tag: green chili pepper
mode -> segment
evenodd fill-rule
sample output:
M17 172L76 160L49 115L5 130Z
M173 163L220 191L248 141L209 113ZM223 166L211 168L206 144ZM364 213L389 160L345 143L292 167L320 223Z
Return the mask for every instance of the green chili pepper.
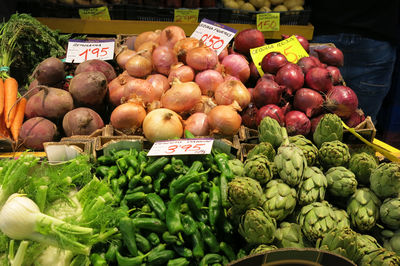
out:
M193 162L188 171L187 174L190 174L200 172L203 166L203 163L201 161L197 161L197 160Z
M119 242L112 242L109 246L106 253L105 254L105 258L107 262L115 262L116 260L116 252L121 245L121 243Z
M160 196L155 193L149 193L146 198L147 202L150 206L151 208L157 215L161 220L165 220L166 216L166 207L164 202Z
M204 257L204 244L200 233L199 230L196 230L194 234L191 235L191 237L193 249L192 248L193 256L197 259L202 259L200 258Z
M181 220L183 227L183 231L185 235L191 235L195 232L197 228L197 224L195 220L189 215L183 215L181 216Z
M185 129L184 132L185 139L186 138L195 138L195 137L189 130Z
M236 257L238 259L240 259L247 256L247 252L243 249L240 249L237 254Z
M125 186L127 182L128 181L127 176L122 174L117 180L120 188Z
M132 224L133 224L135 228L149 230L149 231L158 232L163 232L168 229L167 228L164 222L156 218L148 218L145 217L141 218L133 218L132 220Z
M222 257L218 254L208 253L210 254L205 255L201 260L199 266L207 266L211 264L218 263L222 261Z
M188 186L193 183L196 182L200 181L200 176L204 174L209 172L209 168L207 171L199 173L195 173L187 174L181 177L177 177L179 178L172 182L171 181L170 188L170 197L172 197L177 194L183 192L187 187Z
M160 192L163 181L167 180L167 174L163 172L160 172L158 175L157 179L153 182L154 191L158 193Z
M189 207L187 203L182 203L180 207L179 212L183 214L186 213L190 213L190 211Z
M209 197L209 193L208 193L204 191L203 190L200 194L201 205L204 206L205 206L206 203Z
M128 204L135 204L144 201L146 198L146 193L139 191L141 192L136 192L128 194L125 194L124 198L123 199L127 201Z
M230 206L230 203L228 199L228 184L226 176L223 174L220 175L219 183L221 203L222 207L227 208Z
M128 169L129 166L128 165L125 159L125 157L124 157L117 159L116 164L118 166L119 170L121 173L125 173Z
M150 193L154 192L153 187L153 185L151 184L147 184L149 185L145 185L144 188L144 192L146 193Z
M167 264L167 266L185 266L189 265L190 262L185 258L178 258L170 260L169 260Z
M146 185L151 184L152 182L152 177L148 175L147 175L143 177L142 178L140 181L141 184Z
M131 167L133 170L138 171L139 169L139 165L137 160L136 155L127 155L129 156L125 156L124 158L129 167Z
M169 162L169 158L167 157L161 157L157 159L154 162L149 165L146 166L145 171L148 175L153 176L163 169L164 166Z
M234 176L233 172L230 168L228 162L230 158L229 157L226 153L220 153L214 156L214 158L219 170L220 170L221 174L221 175L225 175L228 180L230 180L234 178Z
M230 261L234 261L236 258L236 256L231 246L224 242L220 242L219 245L219 247L223 252L228 259Z
M148 255L147 260L147 265L164 265L170 260L174 258L175 254L176 253L172 250L161 250L163 251L153 252L152 252Z
M130 166L129 165L127 172L126 170L126 175L130 181L134 176L135 176L136 172L134 168Z
M171 163L169 163L165 165L163 169L163 172L169 176L175 176L175 173Z
M231 222L227 219L223 219L223 222L222 227L225 234L232 235L234 232L234 228Z
M225 256L222 256L222 261L220 265L220 266L229 264L230 260Z
M137 156L138 164L139 164L139 168L140 170L144 170L144 169L147 165L148 159L147 154L148 153L144 151L140 151Z
M175 234L183 230L183 227L181 222L179 210L181 205L185 198L185 194L181 193L175 195L168 204L167 210L166 213L166 222L168 229L168 230L171 234Z
M150 206L151 205L145 204L141 207L141 211L147 213L153 212L152 211L152 210Z
M114 193L115 194L121 194L118 179L112 179L111 182L111 186L112 190Z
M193 257L193 253L192 250L182 245L181 246L173 245L173 248L174 250L179 256L187 258L191 258Z
M119 175L119 170L117 166L116 165L112 165L114 166L109 167L109 170L107 176L107 180L109 184L111 180L115 178Z
M125 156L127 156L131 153L130 152L129 150L118 150L120 151L113 152L113 154L112 155L115 160L116 160Z
M163 241L168 244L175 244L179 246L183 244L183 243L178 237L178 236L172 234L167 231L163 233L162 236Z
M128 186L128 188L135 188L140 181L141 179L141 175L142 173L141 172L135 175L131 178L130 179Z
M169 189L165 188L164 188L160 190L160 195L161 197L165 197L169 196Z
M147 255L141 255L133 257L125 257L120 254L117 249L116 254L116 259L118 263L118 266L140 266L143 262L143 261L146 256Z
M120 218L119 227L122 236L123 242L132 256L137 256L138 254L135 235L135 228L133 224L133 220L127 217ZM143 218L135 218L138 219L145 219Z
M158 235L156 233L152 232L147 236L147 238L153 247L154 246L155 246L159 244L160 243L160 239Z
M202 208L203 206L199 197L198 198L198 194L194 192L192 192L187 194L185 200L189 207L189 208L194 215L198 220L202 222L206 222L208 219L208 215L203 212Z
M134 219L135 218L157 218L157 215L153 212L145 212L141 210L135 212L130 215L130 218Z
M102 165L111 165L115 163L115 162L111 156L106 155L102 155L97 158L97 162Z
M143 236L137 233L135 234L136 242L137 246L140 251L144 253L149 252L151 249L151 245L149 241Z
M105 166L101 165L103 166L98 166L96 169L96 175L100 177L103 177L104 178L108 176L109 167L107 166Z
M185 174L187 171L186 167L182 159L177 159L176 157L172 157L171 162L172 167L175 174Z
M219 248L219 244L214 234L210 228L208 226L201 222L198 223L204 244L205 243L206 243L212 253L216 253L219 252L220 246Z
M191 184L185 189L184 193L186 194L192 192L197 192L202 190L202 184L203 182L199 181L201 182L196 182Z
M220 215L221 209L221 200L220 196L221 196L219 187L214 184L213 183L209 193L209 219L209 221L211 226L215 226L216 222L218 219Z
M137 187L130 189L129 188L126 192L126 194L130 194L138 192L143 192L145 191L145 187L143 186L137 186Z

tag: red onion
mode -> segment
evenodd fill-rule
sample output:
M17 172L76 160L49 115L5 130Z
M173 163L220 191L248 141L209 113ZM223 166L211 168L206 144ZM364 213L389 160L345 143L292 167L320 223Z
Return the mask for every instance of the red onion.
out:
M172 26L168 26L162 30L160 35L159 42L161 46L166 46L172 49L173 49L175 44L180 40L186 38L186 35L184 31L181 27L170 25Z
M279 52L270 52L264 56L261 62L261 66L262 70L266 73L276 74L279 69L283 66L288 63L286 57Z
M326 68L331 76L333 85L339 85L341 81L341 74L339 68L338 68L334 66L327 66Z
M308 135L311 129L311 123L309 119L303 112L299 111L289 111L285 116L285 126L287 130L288 135Z
M160 73L166 75L168 75L171 67L172 65L177 63L178 61L176 54L174 51L166 46L158 46L158 47L154 49L152 56L152 60L156 70Z
M328 93L326 98L325 107L329 110L337 115L343 119L347 119L355 112L358 107L358 100L357 96L354 91L350 88L346 86L334 86Z
M239 52L243 54L249 54L249 49L265 45L265 43L264 36L262 32L256 29L246 29L241 31L235 36L234 41L234 49Z
M150 82L147 81L142 79L135 78L133 79L128 81L124 86L124 96L126 100L132 99L133 100L137 100L140 102L144 102L142 103L147 104L153 101L155 97L154 94L154 89Z
M256 85L253 90L253 100L256 106L256 107L260 108L265 105L270 104L277 104L281 101L284 88L271 79L260 79L258 83Z
M286 86L287 89L289 94L303 87L304 83L304 75L300 67L297 65L289 62L279 69L277 73L275 78L276 82L280 85Z
M259 125L261 121L264 117L268 116L278 121L278 123L282 126L284 126L285 118L285 117L284 113L280 107L274 104L269 104L260 108L257 113L256 120L257 126Z
M294 95L293 106L294 108L303 112L309 117L312 117L319 114L322 110L324 100L321 94L314 90L306 88L302 88L296 91L295 97Z
M360 109L357 109L356 111L352 113L350 117L345 121L346 125L352 128L356 127L358 125L365 120L365 116L364 112Z
M152 63L150 59L144 56L137 54L131 57L125 64L125 68L129 75L130 75L137 78L141 78L145 77L151 73L153 69L153 67Z
M320 67L314 67L307 72L305 77L306 83L309 87L315 90L320 91L325 93L329 91L332 87L333 86L331 77L328 70L326 68Z
M136 51L138 51L139 46L148 41L153 41L156 43L158 43L160 37L161 31L162 30L158 30L154 31L151 31L143 32L136 37L134 45Z
M317 126L322 117L326 114L324 113L325 114L321 114L311 119L311 133L314 133Z
M110 118L110 122L113 127L117 129L122 130L128 134L133 134L137 128L141 127L143 121L146 115L146 112L142 105L135 103L127 102L116 107L112 112Z
M186 55L186 63L195 70L197 71L201 71L215 68L218 62L218 57L216 53L211 49L207 47L203 46L199 47L197 47L189 50Z
M168 77L168 81L171 82L176 78L182 82L189 82L194 80L195 73L191 67L183 64L184 63L179 62L178 63L171 66L170 72Z
M228 51L228 46L224 48L218 56L219 62L222 62L223 58L229 54Z
M260 78L260 74L258 70L253 61L251 61L249 65L250 67L250 80L252 81L256 81Z
M306 51L308 54L309 52L309 43L307 39L303 36L296 34L295 35L295 36L302 46ZM283 34L282 33L282 37L285 39L289 38L291 36Z
M241 118L242 116L242 124L247 127L250 128L257 129L257 120L256 122L257 114L258 110L254 103L251 102L247 107L242 113Z
M213 96L216 89L220 84L224 82L224 78L223 77L218 71L212 70L204 70L206 71L199 72L195 77L195 81L199 86L201 90L203 95L212 96Z
M218 105L211 110L208 114L208 120L211 131L211 133L224 135L229 136L235 135L239 131L241 124L241 116L237 112L235 106L231 105Z
M344 62L344 56L341 50L335 47L327 47L325 48L319 49L315 49L315 52L317 52L319 60L323 63L327 64L327 65L340 67L343 66Z
M308 57L304 57L300 59L297 63L297 64L302 70L305 75L310 69L321 65L317 63L314 58L317 58L315 57L310 56Z
M204 113L197 112L188 117L188 118L184 123L184 129L187 130L196 136L208 136L210 132L210 129L208 121L208 115Z
M192 82L185 82L183 83L178 80L175 80L172 85L171 88L164 93L161 98L161 103L163 108L167 108L176 112L181 113L190 111L197 103L201 101L201 91L199 87L196 83Z
M153 142L160 140L166 140L178 138L181 138L183 134L182 118L177 114L173 111L165 108L160 108L152 111L147 114L143 122L143 126L142 126L145 137L150 141Z
M186 55L188 51L194 48L201 46L202 44L200 41L194 38L193 38L190 37L179 40L174 46L174 50L178 57L179 62L182 62L186 64Z
M232 54L227 56L223 59L222 64L224 66L226 74L234 76L238 78L244 83L246 83L250 76L250 68L249 63L244 57L239 55Z
M156 100L160 100L163 93L169 89L170 87L169 83L168 78L163 75L159 74L152 74L147 77L146 80L151 83L154 89L154 99Z
M218 105L227 105L232 104L235 100L239 105L243 110L250 103L251 99L251 95L247 88L243 84L242 82L233 80L229 80L222 83L216 88L214 97Z

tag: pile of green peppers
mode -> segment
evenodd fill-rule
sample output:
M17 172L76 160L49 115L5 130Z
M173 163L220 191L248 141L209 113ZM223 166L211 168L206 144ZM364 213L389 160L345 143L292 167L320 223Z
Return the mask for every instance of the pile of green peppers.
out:
M229 158L227 154L215 151L211 154L206 155L147 157L146 151L139 151L131 149L117 151L108 156L104 155L97 159L96 176L107 180L115 194L121 207L129 210L129 216L122 218L119 224L120 240L111 242L103 253L94 253L91 257L93 265L172 265L176 266L185 265L224 265L238 258L238 253L244 252L240 248L241 240L226 215L226 209L229 205L227 194L228 182L235 176L228 164Z

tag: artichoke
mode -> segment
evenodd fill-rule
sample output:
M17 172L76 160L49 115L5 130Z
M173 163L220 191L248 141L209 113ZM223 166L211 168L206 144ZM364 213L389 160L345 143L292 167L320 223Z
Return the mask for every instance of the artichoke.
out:
M363 234L357 234L357 244L358 252L357 256L354 260L358 265L360 261L364 255L378 249L382 248L382 247L375 238L369 235Z
M238 231L241 236L251 245L265 244L269 244L273 242L276 229L276 222L274 218L271 218L265 210L261 208L250 208L242 215Z
M250 251L249 255L257 254L259 253L263 253L263 252L277 249L277 247L273 245L270 245L262 244L258 246Z
M338 115L334 114L325 114L321 119L318 124L313 134L313 140L317 147L321 147L322 143L327 142L338 140L338 141L342 141L343 137L343 130L342 121Z
M320 169L316 167L307 167L304 172L303 179L299 186L298 193L298 201L300 205L306 205L316 201L320 201L324 200L325 196L326 189L328 185L326 177Z
M365 144L360 144L362 145L356 145L349 147L351 155L352 156L356 155L357 154L365 152L366 153L372 156L377 163L379 163L379 160L377 156L376 157L376 153L375 149Z
M244 212L246 209L254 207L261 206L265 199L262 189L258 181L251 178L245 177L237 177L228 183L228 199L234 208L239 212Z
M261 186L265 184L273 178L274 174L276 171L274 163L269 161L267 157L264 155L258 154L260 155L255 155L251 158L246 160L244 164L244 170L246 174L246 176L254 179L260 182Z
M400 191L400 164L396 163L381 163L378 167L372 170L370 177L370 188L379 198L383 199L394 196L398 195Z
M341 166L347 166L348 163L350 159L350 155L348 146L345 144L339 141L332 141L330 142L324 142L321 146L319 150L319 161L322 167L326 170L327 170L332 167Z
M394 231L387 230L383 230L381 233L383 237L383 247L391 251L393 251L398 255L400 255L400 230Z
M317 248L324 250L330 251L348 258L349 259L355 261L358 255L357 250L357 233L349 227L343 228L337 228L332 230L325 234L321 240L317 242Z
M337 223L336 228L338 229L347 228L345 227L350 227L350 220L348 215L346 211L341 209L334 208L334 210L337 220L336 219Z
M318 158L318 149L310 140L306 138L302 135L297 135L289 137L289 142L296 145L296 146L302 150L306 158L308 166L312 166L317 162Z
M276 230L274 243L277 247L282 248L303 248L307 245L305 245L306 241L302 232L301 229L300 225L299 225L295 223L283 222L279 225L281 226Z
M380 248L367 253L362 257L358 265L363 266L383 266L381 265L388 266L396 266L400 265L400 257L396 255L396 253L392 251L390 251L384 248Z
M283 141L282 130L281 132L281 127L278 122L278 121L270 117L266 116L261 121L258 127L259 137L260 144L262 142L268 142L275 148L279 147Z
M354 154L350 159L349 164L349 168L355 175L359 183L361 183L365 185L369 185L370 181L370 176L373 169L377 168L378 164L373 156L365 152L361 152L361 153Z
M229 167L232 171L234 177L238 177L245 176L244 165L242 161L238 159L232 159L228 161L228 165Z
M267 142L262 142L254 146L247 154L247 159L251 159L254 156L260 154L265 155L268 159L269 161L273 162L274 158L276 154L274 148L271 143Z
M375 226L377 221L379 217L379 210L381 202L378 198L370 189L366 188L360 188L352 195L347 204L347 213L349 214L352 227L357 229L361 231L367 231L371 229Z
M333 208L328 202L324 201L322 202L314 202L310 204L303 207L302 208L297 218L297 222L301 227L303 232L307 239L311 242L315 242L317 239L322 237L328 232L337 226L337 218Z
M380 207L380 218L383 223L387 226L392 229L399 229L400 227L400 197L395 197L397 198L386 198Z
M347 197L353 194L357 189L358 183L356 179L355 174L346 168L341 166L336 167L332 167L325 173L328 184L328 190L332 195L342 197Z
M272 180L267 183L264 193L266 200L263 204L263 208L270 216L278 221L281 221L291 214L295 208L297 195L296 194L296 190L285 183L282 180L278 179L276 180Z

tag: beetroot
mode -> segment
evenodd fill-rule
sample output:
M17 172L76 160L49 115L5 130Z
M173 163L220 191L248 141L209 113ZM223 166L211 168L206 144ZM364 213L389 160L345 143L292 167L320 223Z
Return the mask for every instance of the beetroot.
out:
M26 148L36 150L43 150L43 143L53 141L57 139L58 133L56 125L48 119L41 117L36 117L26 120L21 127L19 138L22 143Z
M324 100L321 94L318 92L314 90L306 88L300 88L296 93L294 98L293 103L294 108L303 112L309 117L312 117L319 114L322 110Z
M284 87L280 86L274 81L272 79L262 78L261 78L254 88L252 92L253 102L255 103L256 107L260 108L265 105L270 104L278 104L281 100Z
M97 59L91 59L93 60L88 60L83 62L78 65L75 71L75 75L76 75L83 72L94 71L98 71L102 72L105 76L107 80L107 82L110 82L117 77L114 69L111 64L105 61Z
M320 91L325 93L329 91L332 87L333 85L331 76L326 68L320 67L315 67L313 68L312 68L307 72L305 77L306 83L309 87L315 90Z
M89 135L95 131L95 130L100 129L105 125L99 114L91 109L85 107L81 107L73 110L67 113L64 117L62 125L66 136L79 135Z
M285 126L287 130L288 135L292 136L293 135L306 135L310 132L311 128L311 122L309 119L303 112L299 111L289 111L285 116Z
M315 52L317 52L319 60L323 63L327 64L327 65L339 67L343 66L344 62L344 56L341 50L335 47L325 47L327 48L315 49Z
M69 90L73 98L79 106L94 107L102 104L107 92L107 83L106 76L102 72L98 71L86 71L78 74L71 79L70 83Z
M33 77L40 83L38 84L49 86L54 86L59 83L63 81L65 77L64 64L60 59L54 57L50 57L42 61L35 69L33 73Z
M278 84L281 85L285 86L287 89L288 94L292 94L295 91L303 87L304 83L304 75L301 69L298 65L292 63L288 63L279 69L276 75L275 79Z
M285 119L285 115L282 109L278 106L274 104L269 104L262 107L258 110L256 120L257 126L259 125L262 119L266 116L268 116L278 121L278 123L282 126L284 126Z
M60 89L42 86L38 88L41 90L35 94L28 99L25 110L25 118L40 117L44 117L50 119L58 119L63 117L66 113L74 108L72 95L67 91Z

